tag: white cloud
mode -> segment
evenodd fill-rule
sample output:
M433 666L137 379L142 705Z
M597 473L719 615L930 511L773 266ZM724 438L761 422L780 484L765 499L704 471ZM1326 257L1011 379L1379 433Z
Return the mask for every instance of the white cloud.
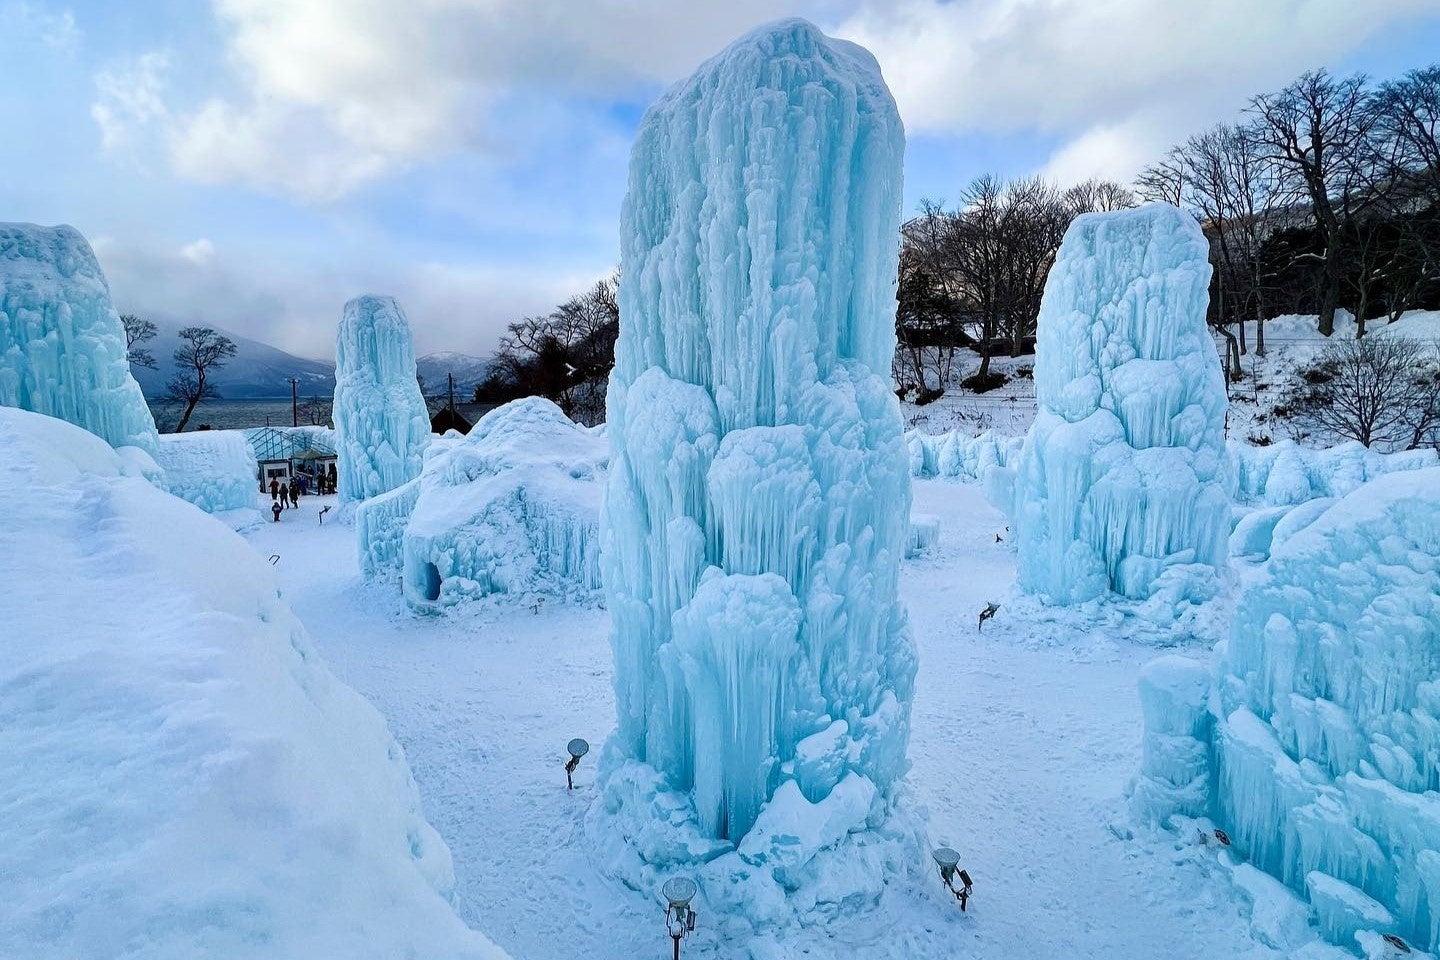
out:
M10 0L0 3L0 39L37 40L52 51L63 53L74 53L81 37L72 12L68 10L49 11L23 0Z
M215 246L209 239L201 238L180 248L180 257L197 266L203 266L209 263L214 259L216 251Z
M168 56L161 52L149 52L99 71L95 76L97 98L91 109L91 114L101 130L102 146L108 151L122 151L134 147L138 138L149 133L153 126L167 117L165 75L168 69Z
M1337 0L959 0L865 0L838 32L869 47L880 61L909 129L945 133L1035 130L1070 138L1048 165L1051 173L1068 178L1096 174L1127 177L1177 137L1233 115L1247 98L1348 51L1389 23L1419 13L1440 11L1438 0L1391 0L1383 5Z

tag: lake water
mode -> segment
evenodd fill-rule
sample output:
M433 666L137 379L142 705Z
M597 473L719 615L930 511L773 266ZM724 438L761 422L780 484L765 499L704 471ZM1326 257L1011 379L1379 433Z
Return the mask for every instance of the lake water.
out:
M244 429L267 426L292 426L292 408L290 399L248 400L221 400L208 401L198 406L191 417L187 432L208 424L211 429ZM183 407L153 401L148 402L160 433L173 432ZM303 399L300 404L298 421L300 425L311 425L317 418L322 425L330 425L330 402L325 401L318 417L311 419ZM487 404L457 404L457 409L473 423L494 407Z
M242 429L267 426L292 426L292 407L290 399L256 400L222 400L207 401L196 408L187 427L187 432L208 424L211 429ZM173 432L183 407L150 400L149 405L159 430L163 432ZM302 401L299 419L301 425L311 424L305 406ZM329 423L329 405L327 402L319 419L324 423Z

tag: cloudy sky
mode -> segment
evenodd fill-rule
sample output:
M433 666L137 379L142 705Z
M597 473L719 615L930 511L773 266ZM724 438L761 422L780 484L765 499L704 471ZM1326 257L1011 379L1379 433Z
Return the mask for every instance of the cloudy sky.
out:
M663 89L749 27L780 16L805 15L829 32L862 42L877 54L908 130L906 201L952 198L977 173L1045 173L1065 182L1100 174L1125 180L1179 137L1236 114L1248 98L1317 65L1386 77L1440 59L1440 0L493 0L0 0L0 131L0 219L73 224L91 238L121 310L224 327L309 356L329 356L342 301L361 292L392 293L407 307L421 353L445 349L485 354L509 319L545 310L613 268L629 144L644 109Z

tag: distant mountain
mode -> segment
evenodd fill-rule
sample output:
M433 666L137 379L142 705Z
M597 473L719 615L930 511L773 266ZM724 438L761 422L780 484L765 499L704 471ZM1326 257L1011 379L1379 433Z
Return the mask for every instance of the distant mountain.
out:
M270 345L223 330L218 330L237 344L237 354L210 378L224 399L243 399L288 398L291 394L290 377L299 379L298 392L301 399L313 396L330 397L334 390L334 362L297 357ZM157 369L131 368L147 399L164 396L166 383L175 373L172 355L178 344L178 331L184 324L156 320L159 335L145 345L157 360Z
M427 395L436 395L446 390L447 374L454 376L457 402L462 399L467 400L472 396L476 385L485 379L491 365L491 360L462 353L446 351L429 354L417 359L417 372L425 380L425 391Z

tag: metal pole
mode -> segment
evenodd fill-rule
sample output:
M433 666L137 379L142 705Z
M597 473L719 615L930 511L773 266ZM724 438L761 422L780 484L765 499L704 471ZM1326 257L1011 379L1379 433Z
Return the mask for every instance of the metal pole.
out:
M680 960L680 945L681 937L678 935L672 935L673 945L673 960Z
M292 386L292 427L298 427L298 378L293 377L289 379Z

